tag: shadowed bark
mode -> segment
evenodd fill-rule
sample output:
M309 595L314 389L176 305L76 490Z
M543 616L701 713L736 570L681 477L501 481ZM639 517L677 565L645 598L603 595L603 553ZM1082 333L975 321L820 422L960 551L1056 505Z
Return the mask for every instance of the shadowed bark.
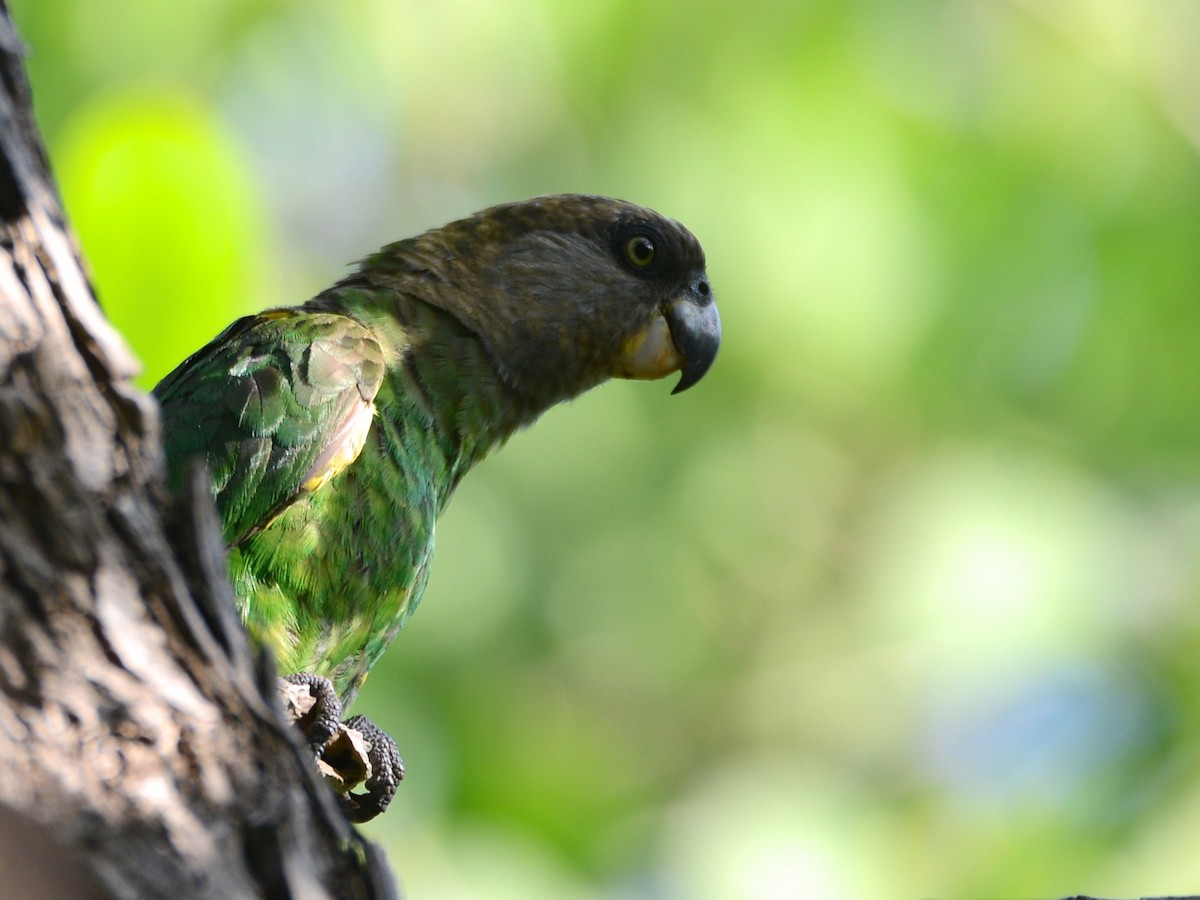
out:
M234 610L216 518L202 472L195 475L186 496L172 501L166 493L156 405L130 384L135 360L101 314L56 193L33 117L18 37L0 0L0 760L0 862L5 895L28 897L386 897L394 893L380 854L351 829L278 706L273 670L250 650Z

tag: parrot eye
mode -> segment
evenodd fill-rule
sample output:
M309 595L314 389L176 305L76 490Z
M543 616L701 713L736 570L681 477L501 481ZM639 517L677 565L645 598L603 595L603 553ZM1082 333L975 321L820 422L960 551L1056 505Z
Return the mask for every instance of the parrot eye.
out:
M636 235L628 240L625 245L626 258L633 267L640 269L645 269L653 263L656 255L656 249L652 240L644 235Z

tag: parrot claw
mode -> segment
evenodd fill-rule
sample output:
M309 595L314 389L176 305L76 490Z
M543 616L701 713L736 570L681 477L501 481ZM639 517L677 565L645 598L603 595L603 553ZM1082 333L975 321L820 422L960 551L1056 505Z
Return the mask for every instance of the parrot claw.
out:
M332 684L327 678L308 673L296 673L280 677L280 691L284 698L285 707L313 751L319 758L340 730L342 707Z
M356 716L341 722L342 707L331 682L326 678L308 673L297 673L280 678L280 687L286 708L314 754L321 774L337 789L341 808L352 823L366 822L382 813L390 803L404 774L404 766L394 740L365 716ZM350 790L363 783L367 792L356 794Z
M357 823L365 822L382 813L392 800L404 775L404 765L394 740L366 717L359 715L345 721L345 727L349 730L361 734L369 746L368 755L370 774L365 781L366 793L356 794L348 791L341 796L342 807L350 821Z

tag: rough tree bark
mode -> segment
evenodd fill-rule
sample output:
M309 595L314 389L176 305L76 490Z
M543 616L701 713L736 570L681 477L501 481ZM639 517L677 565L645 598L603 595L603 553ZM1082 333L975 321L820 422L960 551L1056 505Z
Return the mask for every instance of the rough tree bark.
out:
M33 116L17 38L5 3L0 0L0 867L5 896L231 897L380 897L394 894L380 854L349 826L278 707L273 671L252 653L234 613L214 511L200 475L186 498L172 502L166 494L156 405L129 384L135 363L97 306L59 202Z

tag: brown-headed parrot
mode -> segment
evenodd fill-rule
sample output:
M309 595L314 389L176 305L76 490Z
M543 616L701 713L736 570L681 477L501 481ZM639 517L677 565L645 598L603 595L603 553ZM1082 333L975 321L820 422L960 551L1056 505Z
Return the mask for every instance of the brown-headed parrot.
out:
M701 245L681 224L632 203L596 196L560 195L501 205L387 246L365 258L354 272L301 306L274 309L240 319L177 367L153 391L161 404L167 457L175 485L195 457L207 465L228 548L239 613L252 637L271 651L282 674L319 687L348 707L370 669L418 604L427 581L437 517L462 477L491 450L549 408L611 378L654 379L681 372L675 393L694 385L712 365L720 342L720 325ZM385 808L403 771L394 744L361 717L355 718L376 752L368 792L346 802L352 818L362 821Z

